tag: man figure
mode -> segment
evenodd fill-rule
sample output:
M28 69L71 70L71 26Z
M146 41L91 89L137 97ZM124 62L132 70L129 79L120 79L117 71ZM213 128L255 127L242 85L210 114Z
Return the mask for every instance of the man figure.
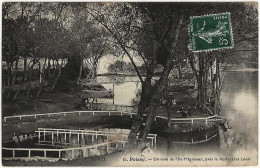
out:
M189 105L188 110L188 114L191 118L191 107Z
M182 115L182 118L186 118L187 116L186 112L184 108L185 107L181 107L180 111Z

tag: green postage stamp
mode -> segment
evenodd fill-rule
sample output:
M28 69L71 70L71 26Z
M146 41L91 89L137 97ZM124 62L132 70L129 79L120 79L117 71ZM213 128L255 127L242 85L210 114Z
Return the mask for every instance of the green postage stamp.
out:
M191 42L191 50L194 52L208 51L221 49L228 48L233 48L233 40L232 29L231 24L230 13L222 13L220 14L215 14L200 16L195 16L190 18L191 23L190 24L189 30Z

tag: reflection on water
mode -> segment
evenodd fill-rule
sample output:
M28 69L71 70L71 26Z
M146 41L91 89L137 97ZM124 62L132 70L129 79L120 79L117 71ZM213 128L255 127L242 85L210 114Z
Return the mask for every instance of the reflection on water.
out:
M201 131L197 132L179 133L163 135L159 136L158 139L157 152L164 156L171 157L180 156L195 155L199 153L211 152L212 151L217 152L219 149L219 136L218 129L211 129L213 130Z
M258 72L245 72L242 71L238 72L228 72L226 73L221 96L222 100L221 104L223 108L222 111L222 115L230 119L231 119L230 124L233 128L227 132L225 137L227 143L224 147L228 153L236 155L238 151L240 152L247 152L247 155L252 154L257 152L257 137L258 133L257 126L258 112L257 114L258 91Z

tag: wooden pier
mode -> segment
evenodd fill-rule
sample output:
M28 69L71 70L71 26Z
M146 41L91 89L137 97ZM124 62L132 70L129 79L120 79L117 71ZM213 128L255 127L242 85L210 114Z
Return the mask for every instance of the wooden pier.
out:
M35 148L10 148L2 147L2 151L9 152L7 151L11 152L11 156L7 157L3 156L2 158L5 160L23 160L27 161L34 160L40 160L57 161L61 159L64 160L70 160L81 157L81 158L85 158L91 156L99 155L97 151L100 149L105 148L106 152L110 153L111 148L118 148L118 146L114 147L110 145L114 144L119 142L115 141L110 141L112 142L107 142L93 145L89 146L58 149ZM19 156L16 154L20 151L26 151L24 155L23 156ZM55 153L57 155L52 155Z
M91 138L92 142L99 137L107 138L106 139L107 141L117 139L115 140L122 141L127 141L127 140L130 130L124 129L117 129L121 131L119 132L104 131L88 130L84 129L79 130L67 129L63 129L45 128L39 128L37 129L39 130L34 132L38 133L38 139L40 143L42 135L44 137L43 141L45 141L45 137L47 134L52 136L52 145L54 142L54 137L56 140L60 136L64 137L64 142L67 142L67 139L72 137L72 135L76 135L78 144L80 144L80 139L82 139L85 135L93 137ZM148 134L147 139L149 139L151 142L151 146L155 146L153 145L157 143L157 134Z
M2 152L8 153L9 151L9 156L3 156L3 160L42 160L57 161L60 159L65 160L69 160L79 158L83 158L91 156L99 156L107 153L109 154L115 151L121 150L126 147L127 140L130 130L124 129L118 129L118 131L94 130L89 130L83 129L79 130L67 129L43 128L38 128L36 132L38 135L38 143L35 144L41 146L47 146L61 149L37 148L9 148L3 147ZM153 147L157 142L157 134L149 134L147 139L148 139ZM86 143L86 139L91 139L91 143L89 144ZM99 143L97 139L101 139L106 142ZM23 154L19 153L19 152L23 151Z

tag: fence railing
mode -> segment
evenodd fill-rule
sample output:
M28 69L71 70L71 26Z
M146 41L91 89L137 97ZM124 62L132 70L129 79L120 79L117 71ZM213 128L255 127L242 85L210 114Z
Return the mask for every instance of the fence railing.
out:
M51 158L62 159L74 159L75 157L75 152L81 150L83 154L83 158L89 156L90 151L87 150L91 149L95 149L97 152L99 146L100 147L106 147L107 152L110 153L109 149L110 147L109 145L116 143L116 148L118 148L118 144L117 143L123 144L127 142L121 142L123 141L117 142L116 140L114 141L113 141L97 144L89 146L79 147L68 148L58 149L54 149L36 148L10 148L2 147L2 150L7 151L12 151L12 156L10 157L3 157L3 159L8 160L25 158L32 159L30 158L36 157L40 159L51 159L49 158L51 157L47 157L47 152L57 152L58 154L58 156L52 156ZM28 152L27 156L21 156L23 157L16 156L16 152L18 151L26 151ZM71 152L71 157L67 158L61 156L62 152ZM35 156L32 156L32 151L44 152L43 153L43 157L41 153L40 157L39 154ZM123 146L124 148L124 145Z
M72 135L76 135L78 142L79 144L80 139L80 135L82 139L84 135L92 135L92 143L94 138L94 137L98 138L98 136L103 136L107 137L107 142L93 145L83 146L87 144L81 144L77 147L64 148L58 149L33 148L9 148L3 147L2 150L5 151L11 151L12 155L9 157L4 156L3 159L9 160L16 159L31 159L36 157L39 159L45 159L49 160L54 159L71 159L75 158L75 155L79 156L80 150L83 158L89 156L90 151L87 150L91 149L95 149L94 153L98 151L98 147L105 147L107 153L111 152L110 148L114 148L110 145L115 143L115 147L116 151L122 144L122 148L124 148L127 141L127 137L129 134L128 130L122 129L118 132L114 131L96 130L84 130L66 129L44 128L38 128L38 131L34 131L38 134L38 141L37 145L42 145L57 146L62 143L59 147L64 147L63 142L65 145L73 143L70 139L68 143L67 143L66 136L67 134L71 139ZM147 138L151 140L151 146L155 146L157 139L157 134L148 134ZM25 153L23 153L23 156L17 156L18 151L28 151ZM55 157L54 155L50 156L50 152L56 152ZM49 137L46 142L45 138L51 135L51 142ZM68 152L72 155L68 158ZM63 140L59 143L61 136ZM37 154L33 153L33 151L37 151ZM61 152L66 152L64 158L64 153ZM42 140L42 135L44 140ZM53 139L55 135L55 140ZM47 143L52 143L51 145ZM112 136L112 138L108 138ZM74 153L79 152L76 154ZM58 145L55 144L58 143Z
M128 137L130 131L128 132L125 131L127 130L121 129L121 132L116 132L97 130L82 130L64 129L44 128L38 128L38 131L34 131L38 133L38 139L40 139L41 135L42 132L45 140L45 137L46 133L51 133L52 135L52 141L54 138L54 133L57 137L60 134L64 134L65 140L66 142L66 138L67 134L68 134L70 138L72 134L76 134L78 138L77 137L78 143L80 139L80 135L83 139L83 135L91 135L92 137L92 141L94 141L94 136L96 140L98 137L99 136L106 136L108 140L109 136L121 135L123 138ZM157 134L153 134L149 133L147 137L147 138L151 140L151 144L152 146L157 143ZM138 136L140 134L137 134L137 138Z
M215 116L204 117L194 118L173 118L169 119L172 121L170 122L174 124L176 123L181 124L181 123L185 124L189 123L192 124L200 122L201 124L201 122L206 123L220 121L224 120L224 118L217 115L213 115Z
M205 138L202 140L194 140L194 138L191 138L190 141L174 141L170 143L179 144L196 144L205 142L209 141L218 135L218 133L215 133L219 130L215 130L214 132L209 135L205 134Z
M66 115L71 114L75 114L80 115L85 113L92 114L94 117L95 113L102 113L110 115L108 116L114 115L118 115L122 116L125 115L129 115L132 119L132 115L136 115L136 112L120 111L114 110L98 111L94 111L90 110L92 111L74 111L66 112L48 113L36 114L24 115L8 116L4 117L4 122L7 122L7 119L12 119L17 118L21 120L24 118L32 117L36 119L40 116L48 116L48 117L56 115L60 115L65 117ZM170 119L171 123L180 123L178 124L184 123L188 123L192 124L198 122L206 122L204 123L221 121L225 120L224 117L218 116L219 115L214 115L214 116L195 118L172 118ZM155 122L156 121L156 117L157 118L168 120L168 118L166 117L157 115L155 118ZM143 115L146 116L146 114Z
M128 112L124 111L110 111L106 110L108 111L78 111L62 112L50 113L34 114L24 115L8 116L4 117L4 122L7 122L7 119L11 119L12 117L12 119L17 118L21 120L23 119L21 118L25 118L32 117L36 119L38 118L36 117L43 116L48 116L48 117L56 115L60 115L65 117L68 114L76 114L80 115L84 113L88 113L93 115L94 117L95 113L104 113L109 115L110 116L112 114L116 115L115 114L123 116L121 115L129 115L131 116L135 114L135 113Z

